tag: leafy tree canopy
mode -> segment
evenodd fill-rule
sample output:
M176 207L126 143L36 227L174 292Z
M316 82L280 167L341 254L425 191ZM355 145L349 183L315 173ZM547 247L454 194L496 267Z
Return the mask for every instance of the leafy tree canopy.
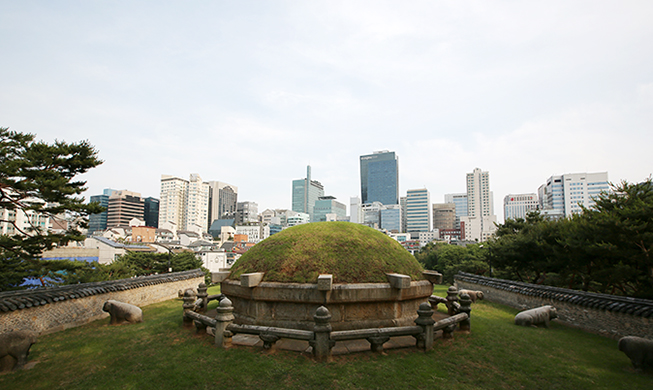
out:
M90 214L102 212L103 208L94 203L86 203L81 195L86 189L84 181L74 181L75 177L102 163L95 148L86 141L68 143L58 140L51 144L36 140L34 135L11 131L7 128L0 128L0 221L13 227L13 234L0 235L0 290L14 288L21 284L24 278L37 275L41 267L39 257L42 251L50 249L56 245L64 245L70 241L84 239L80 229L86 227L86 217ZM16 213L31 213L33 212L57 221L64 214L77 222L68 225L65 231L56 233L46 231L44 227L32 221L27 228L19 226L15 220Z

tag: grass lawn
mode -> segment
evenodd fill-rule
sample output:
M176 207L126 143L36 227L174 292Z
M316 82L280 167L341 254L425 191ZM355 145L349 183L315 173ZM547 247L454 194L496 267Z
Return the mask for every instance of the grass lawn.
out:
M267 353L260 349L236 348L226 351L214 348L212 338L181 326L181 300L173 300L144 307L144 323L134 325L108 326L109 318L80 327L41 337L31 350L30 361L39 361L33 369L0 375L0 389L159 389L251 388L260 389L289 388L316 389L328 388L343 389L375 388L412 389L653 389L653 373L635 373L627 356L618 351L616 341L567 327L553 321L550 329L518 327L512 323L516 310L497 304L482 302L472 305L472 333L468 335L455 334L454 340L436 340L433 350L427 353L414 350L391 350L383 355L368 353L335 357L333 362L322 364L296 353L278 351ZM446 296L446 286L437 286L436 294Z

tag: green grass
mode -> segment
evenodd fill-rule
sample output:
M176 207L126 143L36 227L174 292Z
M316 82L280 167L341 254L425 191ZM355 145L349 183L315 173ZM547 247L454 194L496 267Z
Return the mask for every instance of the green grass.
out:
M412 280L421 280L423 268L412 255L403 248L397 241L374 229L362 225L346 222L321 222L299 225L285 230L270 237L248 250L231 268L231 279L238 279L242 273L265 272L264 281L307 283L316 283L319 274L332 274L334 283L362 283L387 282L386 273L398 273L411 276Z
M281 351L270 352L240 347L225 351L215 348L210 337L181 326L181 301L173 300L144 307L145 322L136 325L108 326L108 318L84 326L41 337L32 348L30 360L39 362L33 369L0 375L0 389L180 389L244 388L261 389L292 388L315 389L331 388L340 389L477 389L653 389L653 373L635 373L627 356L617 350L617 341L563 326L554 321L549 329L517 327L512 323L516 310L497 304L482 302L472 305L472 333L468 335L456 334L454 340L437 340L433 350L427 353L412 349L389 351L383 355L367 353L335 357L331 363L317 363L301 354ZM438 286L435 291L442 296L446 295L446 286Z

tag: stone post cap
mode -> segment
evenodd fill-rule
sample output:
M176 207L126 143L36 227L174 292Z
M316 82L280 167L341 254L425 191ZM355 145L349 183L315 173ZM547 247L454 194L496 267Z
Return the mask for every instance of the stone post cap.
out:
M240 283L242 287L248 287L252 288L258 286L262 280L265 274L266 273L260 272L256 272L258 273L252 273L242 274L240 278Z
M430 270L424 270L422 273L425 279L426 279L433 284L442 284L443 276L442 274L436 271Z
M227 279L230 274L230 271L222 271L218 272L212 272L211 274L211 278L213 283L218 283L222 282Z
M411 279L410 276L401 274L393 273L387 273L386 275L391 286L392 287L398 289L403 289L410 288Z
M317 283L317 287L319 291L329 291L332 289L333 279L333 275L331 274L322 274L318 276Z

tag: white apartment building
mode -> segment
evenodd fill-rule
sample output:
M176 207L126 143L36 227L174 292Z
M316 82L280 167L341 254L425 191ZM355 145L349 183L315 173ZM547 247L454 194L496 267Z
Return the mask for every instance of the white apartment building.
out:
M472 173L467 173L467 217L460 217L462 231L463 227L463 222L465 222L465 239L469 240L484 241L494 234L496 230L496 215L494 215L493 200L493 195L490 190L489 179L489 171L483 171L479 168L475 168Z
M194 224L199 226L202 230L204 232L208 231L209 191L209 185L207 182L203 182L199 174L191 174L188 186L187 211L186 216L186 226Z
M610 191L607 172L599 172L595 173L581 173L565 174L557 176L551 176L538 190L540 208L546 215L569 217L582 211L581 205L587 208L592 208L595 204L594 199L603 192Z
M504 197L504 220L521 218L525 220L527 213L538 209L539 203L537 194L533 193L528 193L524 194L509 194Z
M15 209L13 210L0 208L0 235L23 235L28 232L33 228L40 230L42 232L48 231L52 226L52 222L49 216L30 210Z
M190 180L186 180L178 177L167 175L161 175L161 182L159 211L159 227L168 222L172 222L181 230L191 230L189 227L193 225L197 225L204 231L208 231L209 184L202 181L201 177L197 174L190 174Z

